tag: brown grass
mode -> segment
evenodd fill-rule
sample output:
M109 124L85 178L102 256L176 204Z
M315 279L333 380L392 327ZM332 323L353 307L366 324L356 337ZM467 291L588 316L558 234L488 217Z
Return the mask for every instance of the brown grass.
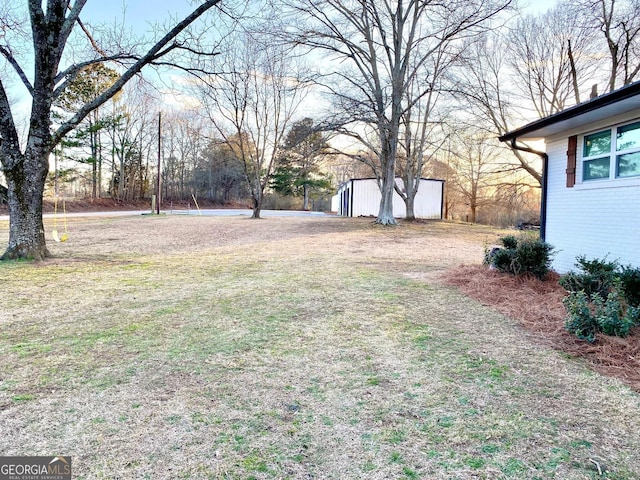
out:
M550 274L543 282L534 277L524 276L516 277L477 265L454 268L444 275L446 282L457 287L466 294L516 320L525 327L536 334L539 341L571 355L585 359L596 371L622 380L636 390L640 392L640 327L636 327L627 339L599 334L593 344L577 338L566 331L564 327L566 312L562 302L567 292L558 284L558 274Z
M37 265L26 262L0 263L0 455L72 455L75 479L254 479L601 480L637 480L640 476L640 396L615 378L600 375L544 344L540 336L446 284L437 276L464 263L479 264L484 247L505 233L479 226L434 221L383 229L368 219L328 218L268 218L257 222L241 217L167 215L118 218L69 217L69 242L48 244L55 258ZM7 221L0 221L0 243L7 240ZM601 477L594 468L593 458L607 470ZM47 239L53 222L46 220Z

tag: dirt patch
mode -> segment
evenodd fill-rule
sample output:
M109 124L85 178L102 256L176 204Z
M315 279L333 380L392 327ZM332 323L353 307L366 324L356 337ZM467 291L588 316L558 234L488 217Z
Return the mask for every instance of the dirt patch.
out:
M627 339L599 334L593 344L579 339L567 332L564 327L566 312L562 302L567 292L558 284L558 275L550 275L543 281L527 276L517 277L491 270L484 266L462 266L447 272L444 276L446 282L457 287L466 294L516 320L529 330L538 334L539 341L574 356L583 358L598 372L621 379L637 391L640 391L640 327L636 327Z

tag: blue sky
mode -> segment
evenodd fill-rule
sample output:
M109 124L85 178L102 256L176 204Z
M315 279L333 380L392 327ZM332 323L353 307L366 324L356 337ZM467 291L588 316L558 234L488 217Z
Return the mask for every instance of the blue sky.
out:
M148 29L150 24L164 22L172 16L178 16L181 20L195 8L187 0L147 0L103 1L89 0L82 12L81 19L86 22L104 22L121 21L124 15L125 24L141 29Z
M125 12L125 24L141 30L149 30L149 25L157 22L162 23L173 15L182 18L192 11L196 2L185 0L120 0L110 1L88 0L80 19L86 22L96 21L103 22L111 22L115 20L121 20ZM556 0L521 0L528 11L545 11L556 3Z

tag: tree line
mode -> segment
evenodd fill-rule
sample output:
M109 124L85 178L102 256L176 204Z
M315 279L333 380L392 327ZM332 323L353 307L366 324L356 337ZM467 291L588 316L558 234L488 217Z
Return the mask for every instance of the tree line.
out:
M640 27L640 5L634 0L563 0L544 13L521 12L511 0L454 0L446 3L427 0L272 0L257 8L244 8L219 0L204 1L181 22L158 29L153 40L117 35L106 27L81 21L81 14L87 0L28 1L23 6L0 6L0 54L4 61L0 76L0 154L11 218L9 246L2 258L44 258L48 255L42 222L42 199L47 185L51 159L70 168L55 169L56 179L90 196L108 195L125 200L149 196L156 175L160 174L164 197L179 199L198 194L217 202L249 197L255 217L259 217L267 191L300 196L308 209L310 194L339 181L339 165L352 162L377 179L382 195L377 223L394 224L392 198L395 191L405 201L408 219L413 217L413 204L421 176L430 175L448 180L447 208L475 222L492 209L509 212L533 208L542 173L538 158L498 143L495 138L516 126L556 112L636 80L640 69L637 38ZM155 117L168 89L141 73L144 67L179 81L182 103L194 106L175 113L159 134ZM18 85L31 104L25 129L11 94ZM158 173L154 159L160 134L163 168ZM395 176L402 176L404 189L397 186Z

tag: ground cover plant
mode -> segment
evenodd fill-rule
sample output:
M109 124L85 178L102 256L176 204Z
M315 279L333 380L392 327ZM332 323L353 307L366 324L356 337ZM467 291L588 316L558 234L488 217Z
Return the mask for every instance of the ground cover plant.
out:
M462 263L478 263L485 246L504 234L485 227L431 222L382 228L365 219L325 218L271 218L259 221L225 217L152 216L131 218L69 219L70 241L48 244L56 258L40 264L0 262L0 432L0 455L71 454L76 478L310 479L413 479L631 479L640 478L640 396L617 379L600 374L545 344L517 323L444 283L440 275ZM0 241L6 241L6 223L0 223Z

